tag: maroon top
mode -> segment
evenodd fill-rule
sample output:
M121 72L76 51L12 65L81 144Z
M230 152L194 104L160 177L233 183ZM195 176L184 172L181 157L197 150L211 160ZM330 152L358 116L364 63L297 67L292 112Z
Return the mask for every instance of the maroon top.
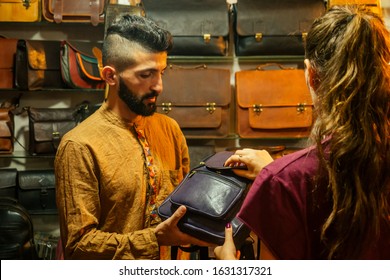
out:
M326 218L330 213L332 205L331 198L327 192L327 179L315 183L318 176L318 161L316 149L312 147L288 155L273 162L263 169L254 182L246 198L238 216L257 235L277 259L326 259L328 253L320 240L321 227ZM374 244L364 249L360 259L390 259L390 230L381 232L380 240Z

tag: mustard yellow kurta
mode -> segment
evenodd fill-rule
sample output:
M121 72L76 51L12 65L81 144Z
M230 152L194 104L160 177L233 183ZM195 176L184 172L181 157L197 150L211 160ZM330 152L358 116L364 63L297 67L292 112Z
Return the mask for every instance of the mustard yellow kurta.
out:
M159 249L153 229L149 227L149 214L146 210L148 175L145 168L143 151L134 130L134 124L127 123L111 111L104 103L99 110L63 137L56 155L55 164L57 195L62 242L65 248L64 255L66 259L159 259ZM159 205L189 171L189 163L188 148L184 137L177 123L172 119L157 113L152 116L143 118L135 125L144 131L158 170L157 174L158 186L157 205Z

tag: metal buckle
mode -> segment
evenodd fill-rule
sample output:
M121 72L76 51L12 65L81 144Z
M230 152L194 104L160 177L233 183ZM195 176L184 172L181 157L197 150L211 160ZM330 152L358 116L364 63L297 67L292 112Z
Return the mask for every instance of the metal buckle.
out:
M169 103L162 103L162 111L166 114L167 114L172 110L171 105L173 104Z
M298 103L297 106L297 111L298 113L302 113L302 112L306 111L306 103Z
M206 103L207 107L206 109L209 113L210 114L214 113L215 109L216 111L215 105L216 107L216 103L212 102L210 103Z
M253 112L257 114L257 115L261 113L263 111L263 107L262 104L254 104L252 105L253 111Z
M255 36L256 41L259 42L262 40L262 33L256 33Z
M204 41L205 43L209 43L211 39L211 34L204 34L203 37L204 37Z

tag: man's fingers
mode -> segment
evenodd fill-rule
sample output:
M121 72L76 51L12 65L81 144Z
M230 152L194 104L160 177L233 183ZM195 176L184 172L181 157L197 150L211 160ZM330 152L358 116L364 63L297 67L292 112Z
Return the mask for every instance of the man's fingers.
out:
M175 224L177 224L181 218L185 215L186 211L186 207L182 205L173 213L173 214L170 219L171 219L171 221Z

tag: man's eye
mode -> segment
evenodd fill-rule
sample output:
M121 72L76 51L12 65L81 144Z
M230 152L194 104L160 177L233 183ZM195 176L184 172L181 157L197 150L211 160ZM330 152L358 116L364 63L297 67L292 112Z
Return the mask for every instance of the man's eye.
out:
M152 74L150 73L143 73L139 75L143 78L147 78L151 77Z

